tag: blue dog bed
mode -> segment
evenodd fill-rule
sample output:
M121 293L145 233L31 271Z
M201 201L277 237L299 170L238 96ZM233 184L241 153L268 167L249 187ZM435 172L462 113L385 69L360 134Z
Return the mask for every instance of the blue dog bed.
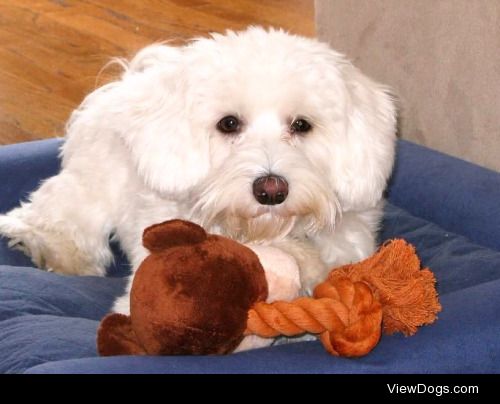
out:
M405 141L399 141L396 168L389 187L388 198L380 240L402 237L415 245L423 263L435 272L443 310L435 324L421 328L415 336L406 338L400 335L384 336L378 346L367 356L357 359L336 358L328 355L317 341L299 342L223 356L127 357L100 358L96 354L95 337L99 321L110 309L113 299L123 292L128 266L118 250L116 263L107 278L63 276L36 270L25 256L6 247L6 239L0 242L0 372L15 373L324 373L499 373L500 364L500 174L479 167ZM35 188L42 179L55 174L59 168L58 153L59 139L0 147L0 211L5 212L15 206Z

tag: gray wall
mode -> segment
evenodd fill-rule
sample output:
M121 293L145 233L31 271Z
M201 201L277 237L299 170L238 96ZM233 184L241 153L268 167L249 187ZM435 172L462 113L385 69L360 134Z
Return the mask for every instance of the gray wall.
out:
M329 42L332 47L342 52L367 74L392 87L400 100L402 137L482 165L500 171L500 0L316 0L316 30L319 38Z

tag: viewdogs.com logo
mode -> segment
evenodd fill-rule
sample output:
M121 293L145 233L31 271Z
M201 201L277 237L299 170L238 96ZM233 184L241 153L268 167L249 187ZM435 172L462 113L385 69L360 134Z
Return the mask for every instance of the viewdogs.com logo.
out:
M456 386L428 385L421 383L413 385L386 384L390 394L431 394L439 397L445 394L477 394L479 390L478 386Z

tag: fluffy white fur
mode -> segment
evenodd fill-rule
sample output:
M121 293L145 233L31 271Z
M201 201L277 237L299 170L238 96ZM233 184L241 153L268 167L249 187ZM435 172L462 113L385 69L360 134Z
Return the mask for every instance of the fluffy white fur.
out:
M300 266L302 284L307 289L322 278L329 267L362 259L374 251L376 231L381 217L382 194L393 164L395 136L395 111L392 99L384 87L367 78L341 55L318 41L290 35L280 30L268 30L254 27L242 32L229 32L195 40L183 47L156 44L143 49L129 62L122 62L125 71L118 81L105 85L87 96L68 122L66 140L61 150L62 169L59 174L45 181L26 203L0 217L0 233L10 239L10 245L23 249L38 267L62 273L80 275L104 275L112 258L108 242L111 235L118 239L135 269L147 253L141 243L142 230L151 224L173 218L183 218L201 223L210 231L225 234L242 241L276 246L293 255ZM270 173L285 177L289 185L289 194L284 203L272 206L260 205L252 195L252 183L256 178ZM222 134L216 129L217 122L226 115L236 115L244 123L240 134L231 136ZM295 117L305 117L314 128L304 135L291 133L289 127ZM115 311L128 312L128 294L115 302Z

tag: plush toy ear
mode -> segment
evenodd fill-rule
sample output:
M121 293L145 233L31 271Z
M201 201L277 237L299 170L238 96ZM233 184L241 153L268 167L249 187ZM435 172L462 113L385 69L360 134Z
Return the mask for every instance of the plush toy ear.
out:
M110 313L101 322L97 334L97 348L99 355L103 356L126 355L144 355L146 352L138 341L135 333L132 328L130 317L119 313Z
M158 252L175 246L184 245L191 245L199 243L203 241L207 238L207 234L203 228L198 225L191 222L176 219L153 225L145 229L143 235L143 244L150 252Z

